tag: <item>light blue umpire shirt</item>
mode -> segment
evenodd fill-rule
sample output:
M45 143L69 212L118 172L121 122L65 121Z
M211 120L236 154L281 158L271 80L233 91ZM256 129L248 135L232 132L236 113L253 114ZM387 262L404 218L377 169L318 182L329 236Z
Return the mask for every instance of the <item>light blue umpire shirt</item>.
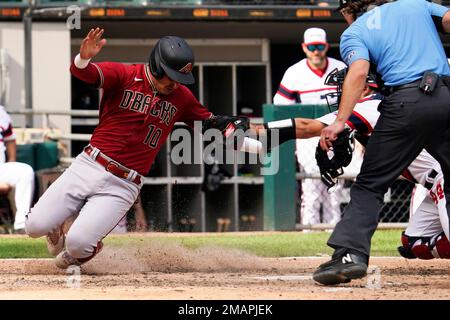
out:
M421 78L425 71L432 71L440 75L450 75L450 69L445 52L437 31L436 26L442 27L442 17L450 9L443 6L423 0L400 0L374 8L361 16L345 30L341 37L340 48L342 58L349 66L355 61L362 59L369 61L377 66L377 70L381 75L386 86L396 86L412 82Z

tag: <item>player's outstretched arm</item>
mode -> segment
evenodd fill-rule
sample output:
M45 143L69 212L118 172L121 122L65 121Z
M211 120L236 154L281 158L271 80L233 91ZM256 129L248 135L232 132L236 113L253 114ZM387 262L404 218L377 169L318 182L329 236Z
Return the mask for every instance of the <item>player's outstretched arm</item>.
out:
M307 139L313 137L320 136L321 131L326 125L316 119L298 118L291 119L295 122L295 137L292 136L292 139ZM281 129L278 124L282 123L277 121L272 121L267 123L261 124L250 124L250 129L256 134L262 135L266 135L270 130L277 129ZM282 127L286 127L283 123Z
M296 134L296 138L299 139L308 139L308 138L320 136L321 130L326 127L326 125L318 120L314 119L296 118L295 117Z
M273 147L281 144L287 141L295 139L305 139L313 137L320 136L321 131L326 125L316 119L296 118L294 119L288 119L268 122L263 124L251 124L250 128L255 134L262 135L266 135ZM275 131L278 131L278 142L274 140Z
M228 116L215 116L203 122L203 132L211 128L217 129L221 131L226 140L237 130L241 128L244 132L250 129L250 135L267 135L268 148L273 148L287 141L295 139L305 139L313 137L320 136L321 131L326 125L315 119L298 118L267 122L261 125L249 123L249 119L244 117ZM263 152L262 145L255 140L246 137L243 141L243 144L236 149L253 153L258 153Z

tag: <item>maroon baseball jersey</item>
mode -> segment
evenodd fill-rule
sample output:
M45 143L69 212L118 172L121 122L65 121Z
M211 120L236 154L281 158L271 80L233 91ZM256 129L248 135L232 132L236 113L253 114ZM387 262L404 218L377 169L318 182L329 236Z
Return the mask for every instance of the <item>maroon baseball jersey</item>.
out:
M148 65L139 64L135 65L126 65L119 63L106 62L102 63L90 63L85 69L79 69L72 63L71 72L74 76L90 84L104 89L100 106L99 123L94 132L90 142L94 146L119 163L144 175L148 172L160 148L164 143L176 122L185 122L192 126L194 121L208 119L212 115L193 95L187 87L181 85L169 95L154 94L150 80L150 71Z

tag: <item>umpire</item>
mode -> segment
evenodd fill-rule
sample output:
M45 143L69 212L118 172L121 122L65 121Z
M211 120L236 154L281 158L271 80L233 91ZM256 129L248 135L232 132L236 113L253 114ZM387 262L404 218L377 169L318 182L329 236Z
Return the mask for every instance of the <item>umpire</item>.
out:
M450 180L450 69L438 32L450 33L450 15L448 8L423 0L400 0L393 2L382 0L340 0L339 10L350 26L342 34L340 44L341 56L350 68L343 86L343 93L336 122L322 130L320 145L326 151L342 130L364 88L365 80L371 65L376 68L384 84L383 93L385 97L379 107L381 115L369 140L361 170L351 190L351 200L344 213L343 218L337 225L328 242L335 250L331 260L321 265L313 275L315 281L327 285L343 283L366 276L369 258L371 238L377 226L383 197L388 188L400 174L424 148L440 162L446 182ZM450 183L445 183L445 196L450 200ZM449 213L450 201L446 206Z

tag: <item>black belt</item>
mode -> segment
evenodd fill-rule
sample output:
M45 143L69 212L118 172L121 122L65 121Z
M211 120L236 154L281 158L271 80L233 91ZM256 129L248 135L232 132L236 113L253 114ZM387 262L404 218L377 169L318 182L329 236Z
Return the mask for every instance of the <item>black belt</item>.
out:
M420 79L413 82L397 86L386 86L382 87L381 92L382 95L387 96L399 90L411 88L417 88L418 90L421 80L422 79ZM443 86L447 85L448 86L447 82L449 82L449 77L444 76L440 76L437 86Z
M386 86L382 87L381 92L382 95L387 96L399 90L410 88L419 88L419 83L420 85L421 80L418 80L416 81L402 85L396 86Z

